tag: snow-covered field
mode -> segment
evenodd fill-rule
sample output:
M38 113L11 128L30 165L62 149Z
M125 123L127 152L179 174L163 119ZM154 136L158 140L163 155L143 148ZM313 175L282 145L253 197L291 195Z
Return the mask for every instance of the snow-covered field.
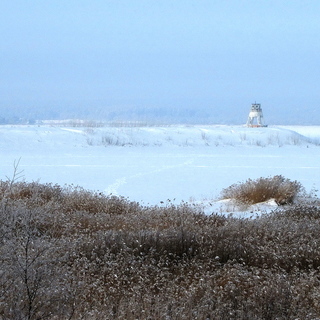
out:
M320 188L320 126L285 126L261 128L248 128L240 126L212 126L122 127L82 127L54 126L47 124L28 126L0 126L0 180L12 176L14 163L20 159L19 169L23 171L23 178L27 181L51 182L61 184L74 184L85 188L127 197L131 200L153 205L170 200L178 204L182 201L207 204L216 201L222 189L236 182L281 174L287 178L300 181L307 191Z

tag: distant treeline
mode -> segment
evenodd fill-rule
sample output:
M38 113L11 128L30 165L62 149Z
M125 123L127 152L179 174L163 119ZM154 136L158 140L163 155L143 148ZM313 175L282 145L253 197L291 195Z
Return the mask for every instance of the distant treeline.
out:
M74 104L67 105L63 104L38 106L34 108L31 104L27 107L19 106L0 106L0 124L34 124L40 120L47 120L78 119L111 122L126 122L128 121L163 124L215 124L238 125L245 124L249 113L250 103L247 107L234 105L226 106L199 106L195 107L177 106L168 107L156 106L149 107L126 105L118 105L112 106L100 103L79 106ZM279 108L276 106L266 106L262 105L266 123L270 125L320 125L320 115L317 108L310 107L292 108L289 113L285 108Z
M49 120L78 119L111 122L137 122L165 124L208 124L215 123L228 124L229 118L224 118L222 114L213 110L207 109L167 108L118 107L103 107L99 108L91 107L85 108L50 108L46 110L31 110L16 109L10 110L10 112L0 114L0 124L34 124L39 121L44 120ZM235 124L240 123L239 119L235 117L230 124ZM246 122L245 116L241 124Z

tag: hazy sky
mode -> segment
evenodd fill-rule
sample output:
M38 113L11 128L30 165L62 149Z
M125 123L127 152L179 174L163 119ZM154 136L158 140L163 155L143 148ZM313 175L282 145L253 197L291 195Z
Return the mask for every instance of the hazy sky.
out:
M225 112L235 114L242 110L247 114L251 103L255 101L262 103L265 114L281 110L294 114L298 110L310 110L318 114L320 95L319 85L320 69L320 0L314 0L169 0L0 0L0 110L10 107L61 108L125 106L136 106L150 108L204 108L221 110L225 108Z

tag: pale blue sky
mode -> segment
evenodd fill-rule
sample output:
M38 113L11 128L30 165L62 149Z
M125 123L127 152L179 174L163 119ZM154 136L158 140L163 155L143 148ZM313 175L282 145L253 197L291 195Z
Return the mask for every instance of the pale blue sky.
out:
M299 120L298 114L303 111L310 111L320 124L320 92L319 88L320 68L320 0L264 0L231 0L227 1L201 0L46 0L0 0L0 111L5 114L9 107L15 110L27 109L36 113L64 109L81 110L85 113L100 108L105 110L118 108L177 109L205 109L237 119L247 114L251 103L255 101L262 103L266 117L276 118L274 112L280 112L279 117L289 112L293 119Z

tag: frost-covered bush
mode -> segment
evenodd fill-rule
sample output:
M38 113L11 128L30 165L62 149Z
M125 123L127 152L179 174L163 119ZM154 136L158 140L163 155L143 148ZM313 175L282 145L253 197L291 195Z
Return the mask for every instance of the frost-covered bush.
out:
M188 204L144 207L121 197L108 196L78 188L26 183L0 184L0 319L207 319L316 319L320 317L320 282L319 278L320 258L320 208L315 206L292 206L255 219L239 219L217 215L206 216Z
M252 204L263 202L274 198L278 205L292 204L299 193L303 191L303 188L300 182L296 181L292 181L278 174L277 176L265 178L259 178L255 180L249 179L242 183L237 183L232 185L227 188L223 189L222 194L222 199L233 199L240 203L247 204L251 205Z

